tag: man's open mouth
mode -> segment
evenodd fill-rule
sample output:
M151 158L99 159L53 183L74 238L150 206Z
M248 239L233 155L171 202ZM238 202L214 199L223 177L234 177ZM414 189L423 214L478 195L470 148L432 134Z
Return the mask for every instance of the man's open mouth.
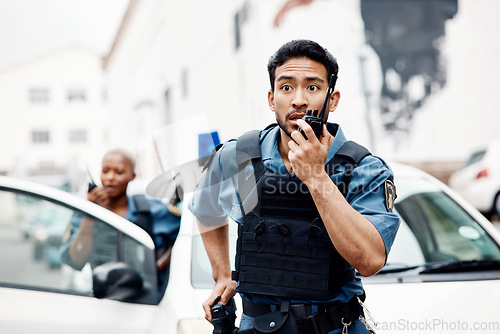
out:
M305 114L294 114L290 116L289 119L293 121L296 121L297 119L301 119L303 118Z

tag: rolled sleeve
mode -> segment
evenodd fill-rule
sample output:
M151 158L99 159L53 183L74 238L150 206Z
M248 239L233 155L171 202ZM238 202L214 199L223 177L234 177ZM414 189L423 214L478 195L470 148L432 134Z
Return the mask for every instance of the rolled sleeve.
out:
M226 220L228 216L227 209L224 209L224 205L232 207L232 203L226 204L227 200L224 199L224 194L230 191L234 192L234 186L226 184L232 180L224 179L221 157L224 150L227 150L227 143L220 150L216 152L212 161L205 174L196 188L193 193L192 199L188 204L188 208L193 214L199 222L206 226L217 226L223 224ZM233 189L224 191L225 188Z
M386 256L388 256L396 235L400 222L398 215L393 212L389 212L386 206L385 183L388 180L393 180L393 175L392 171L386 163L380 158L373 156L367 156L354 170L348 193L346 199L354 209L360 213L365 217L375 226L382 238L386 249Z

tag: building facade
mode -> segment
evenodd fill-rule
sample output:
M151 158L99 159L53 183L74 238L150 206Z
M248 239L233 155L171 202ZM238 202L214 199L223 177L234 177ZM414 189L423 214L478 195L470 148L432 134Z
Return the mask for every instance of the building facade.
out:
M2 147L2 158L0 162L0 173L17 177L30 179L71 191L77 191L80 186L84 186L86 178L85 165L95 166L100 159L108 141L109 122L107 108L107 92L101 57L93 51L77 46L70 46L15 63L0 69L0 140Z
M274 17L284 2L280 0L226 0L206 1L132 0L105 63L109 86L109 103L111 116L117 126L110 129L110 141L125 144L140 153L139 166L146 182L162 172L198 157L198 135L217 130L222 141L235 137L247 130L261 128L275 120L267 105L267 93L270 87L266 67L269 56L283 43L292 39L305 38L318 41L336 56L341 66L337 86L342 96L340 104L329 120L340 123L348 137L366 146L374 152L390 160L397 160L422 166L435 174L446 173L457 166L474 146L497 136L496 125L500 119L494 102L499 68L494 62L500 51L490 37L497 23L491 12L492 6L500 9L498 2L488 0L479 4L471 0L439 0L428 4L432 7L418 15L415 11L390 13L383 31L377 36L368 5L377 5L376 1L317 0L308 6L291 10L278 28L273 26ZM396 41L407 45L392 57L394 65L386 64L377 43L389 35L400 36ZM411 105L410 114L393 122L400 131L388 131L387 111L397 111L403 105ZM410 29L401 18L409 13L416 26ZM384 94L392 94L400 99L384 104ZM422 29L421 33L412 34L412 29ZM487 55L484 62L477 61L482 55ZM415 1L399 1L411 5L415 5ZM415 71L405 71L412 64Z

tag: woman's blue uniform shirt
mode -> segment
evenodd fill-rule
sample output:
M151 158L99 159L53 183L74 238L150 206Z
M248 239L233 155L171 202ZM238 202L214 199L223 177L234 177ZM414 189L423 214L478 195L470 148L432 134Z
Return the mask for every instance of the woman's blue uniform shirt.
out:
M194 192L188 207L200 222L207 226L215 226L223 224L228 217L240 224L242 218L241 205L237 191L236 156L236 140L230 140L217 152L204 177ZM393 177L392 171L383 160L371 155L363 159L353 173L346 199L353 208L369 220L378 230L384 242L388 255L399 226L399 217L394 213L387 211L384 182ZM261 131L260 138L262 159L266 169L277 174L289 174L278 151L279 126ZM353 297L363 292L361 280L357 278L343 286L340 293L332 301L338 300L345 303ZM328 162L347 140L339 125L328 123L328 130L335 137L328 151L327 160ZM265 303L274 304L278 303L278 299L252 295L246 295L241 297L255 303ZM331 176L333 181L337 184L342 180L344 170L344 166L336 166L335 174ZM247 165L246 175L253 174L253 166ZM353 190L361 188L361 191L354 192Z
M180 217L174 215L168 210L167 206L157 199L148 198L149 207L152 219L154 242L156 248L160 248L166 245L166 241L170 242L169 246L173 244L179 232L180 224ZM71 233L68 240L63 244L61 250L64 263L70 265L76 269L82 269L74 267L67 251L80 225L82 216L76 214L72 217L71 224ZM124 218L132 222L137 220L139 213L135 202L131 196L127 196L128 204L128 209ZM95 225L94 229L99 228L99 225ZM94 231L95 235L98 231ZM116 261L116 258L111 260Z

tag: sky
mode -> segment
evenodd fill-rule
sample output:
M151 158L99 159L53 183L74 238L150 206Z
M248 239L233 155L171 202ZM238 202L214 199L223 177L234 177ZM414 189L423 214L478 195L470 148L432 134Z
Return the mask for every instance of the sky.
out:
M38 54L69 45L78 44L89 47L102 54L106 54L110 47L128 4L130 0L0 0L0 68L8 65L14 62L34 56Z

